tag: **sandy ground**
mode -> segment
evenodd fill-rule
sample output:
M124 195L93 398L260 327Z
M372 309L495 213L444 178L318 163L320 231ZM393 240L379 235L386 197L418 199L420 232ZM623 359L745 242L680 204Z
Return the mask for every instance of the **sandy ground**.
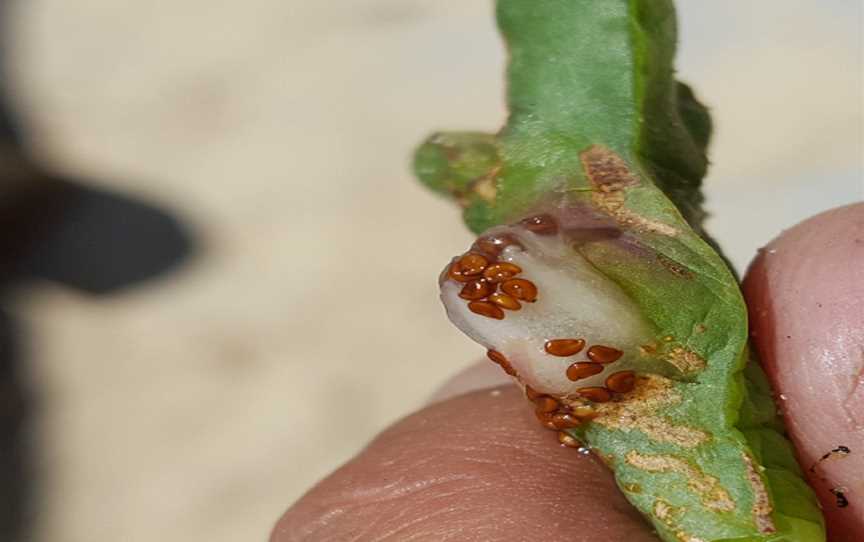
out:
M503 60L488 1L384 0L214 2L202 0L33 0L17 4L5 36L13 52L14 88L32 131L32 150L55 169L86 176L105 187L145 199L175 213L197 234L199 255L177 273L114 297L95 299L46 285L21 297L16 308L29 327L31 377L44 402L37 431L43 476L37 540L73 542L208 541L263 540L278 514L317 479L362 447L376 431L424 402L438 384L481 352L447 324L437 301L435 281L440 266L469 241L454 209L413 183L407 165L412 147L432 128L496 129L503 119L501 76ZM853 1L759 0L681 1L683 49L679 71L714 109L718 128L708 189L713 218L709 224L740 269L759 246L788 225L815 212L862 197L862 102L861 5Z

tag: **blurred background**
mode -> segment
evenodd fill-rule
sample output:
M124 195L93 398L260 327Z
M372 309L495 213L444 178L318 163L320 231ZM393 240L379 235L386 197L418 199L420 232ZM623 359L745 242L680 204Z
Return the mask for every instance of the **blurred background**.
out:
M408 171L411 148L433 129L497 129L503 121L503 51L495 31L490 1L384 0L214 2L202 0L7 0L1 3L3 106L0 116L0 488L0 540L99 542L264 540L277 516L310 485L361 448L378 430L422 404L445 379L482 352L449 326L436 299L439 268L470 241L455 208L423 191ZM863 198L862 3L857 0L681 1L680 74L712 108L717 127L707 188L711 229L741 272L756 250L785 227L822 210Z

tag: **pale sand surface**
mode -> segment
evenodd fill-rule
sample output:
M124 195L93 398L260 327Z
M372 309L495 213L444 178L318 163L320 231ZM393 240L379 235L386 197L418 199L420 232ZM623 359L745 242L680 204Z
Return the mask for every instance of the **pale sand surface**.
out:
M438 269L470 240L454 209L413 183L406 164L412 148L431 128L496 129L503 118L501 75L503 56L486 1L381 0L216 2L201 0L34 0L20 3L5 37L13 47L15 90L32 128L34 151L58 170L83 174L110 188L139 196L176 212L199 236L199 256L177 273L113 297L95 299L46 286L20 297L16 310L29 326L31 377L44 402L37 431L44 477L38 540L71 542L222 541L263 540L276 516L311 484L359 449L377 430L424 402L438 385L481 352L447 324L436 299ZM680 70L713 108L719 125L709 188L712 227L739 267L786 224L862 196L862 113L860 4L795 0L682 1L683 49Z

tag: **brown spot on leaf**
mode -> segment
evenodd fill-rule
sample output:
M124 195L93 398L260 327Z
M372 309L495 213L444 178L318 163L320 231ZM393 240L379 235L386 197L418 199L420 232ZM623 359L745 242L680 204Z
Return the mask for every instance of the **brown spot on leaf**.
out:
M682 476L687 482L688 489L699 497L704 506L714 511L732 512L735 508L735 504L727 490L722 486L716 477L706 474L697 466L679 457L671 455L649 455L632 450L626 454L626 462L634 467L653 473L674 473Z
M632 173L624 160L611 150L601 145L594 145L581 153L580 157L586 175L593 185L602 192L609 193L620 191L625 188L639 184L639 179Z
M686 279L692 279L694 275L689 269L671 258L661 253L657 253L657 259L665 269L674 275Z
M654 504L653 511L654 516L665 524L669 525L674 516L678 515L681 510L673 506L663 499L657 499Z
M472 182L469 188L470 192L474 194L483 201L490 204L495 201L497 194L497 184L498 176L501 170L501 166L499 165L494 167L485 175Z
M664 360L672 365L684 375L690 375L704 369L707 364L704 358L695 352L684 347L677 346L673 348L664 356Z
M682 399L681 395L673 388L672 381L658 375L639 375L636 379L633 391L624 394L621 400L597 405L595 407L597 415L593 421L598 424L610 429L628 432L635 430L640 431L655 441L673 444L686 448L694 448L710 440L710 435L704 431L690 426L675 424L667 418L658 414L661 409L680 403Z
M679 523L686 509L682 507L675 507L668 502L661 498L655 500L652 512L654 516L670 530L672 531L679 542L705 542L704 540L694 536L681 529Z
M755 523L759 532L764 534L776 532L776 528L773 522L772 516L773 508L763 479L757 470L753 460L747 453L742 454L747 471L747 475L750 485L753 490L754 500L752 507L752 511Z
M580 158L587 178L594 189L592 193L592 201L596 207L613 217L619 224L639 230L673 237L679 233L678 229L668 224L641 215L625 206L627 189L637 186L640 182L623 159L611 150L601 145L594 145L581 153Z

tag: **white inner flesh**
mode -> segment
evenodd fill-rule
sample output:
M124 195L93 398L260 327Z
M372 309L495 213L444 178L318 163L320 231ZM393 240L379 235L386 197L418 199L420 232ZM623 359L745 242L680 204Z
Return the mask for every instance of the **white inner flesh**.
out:
M512 245L501 254L499 260L514 263L524 270L516 277L529 280L537 286L538 296L535 303L522 303L522 308L516 311L504 310L505 319L497 320L472 313L467 306L467 301L457 297L464 284L448 279L442 286L442 300L452 322L475 341L504 355L518 374L518 380L539 392L563 396L573 394L580 387L601 386L609 375L622 370L634 369L639 356L639 346L651 339L651 326L641 318L637 307L616 284L603 276L558 236L539 236L514 226L506 231L516 237L525 249ZM620 360L604 366L602 373L574 382L567 379L566 370L573 362L588 361L586 353L590 345L602 345L616 348L625 352ZM545 352L544 345L547 340L581 338L587 342L582 352L569 357L556 357Z

